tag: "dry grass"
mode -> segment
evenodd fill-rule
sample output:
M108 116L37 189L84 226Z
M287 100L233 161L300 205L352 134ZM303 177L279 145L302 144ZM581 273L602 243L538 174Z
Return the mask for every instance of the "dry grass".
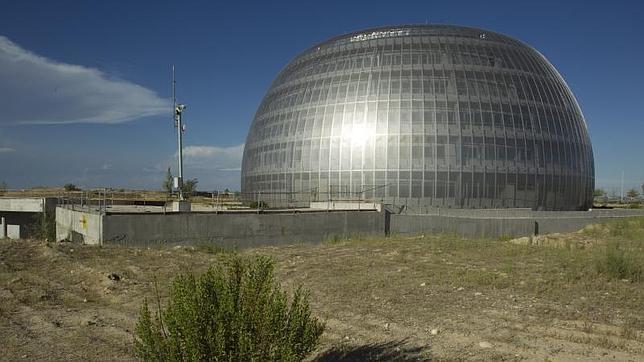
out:
M336 239L321 244L266 247L244 251L272 256L277 262L278 277L287 289L301 285L310 290L313 311L327 322L327 329L317 356L318 360L357 359L387 360L450 359L600 359L639 360L644 352L644 282L636 270L644 262L644 219L629 219L586 229L578 233L556 236L537 245L525 245L502 240L466 239L453 236L400 237L344 240ZM132 359L132 330L143 298L154 294L153 284L157 279L163 296L172 277L181 271L202 271L222 258L222 250L212 247L145 249L54 244L32 241L0 241L0 334L6 358L94 360L115 359ZM110 273L117 273L122 280L114 281L107 278ZM479 342L489 342L490 348L481 348Z

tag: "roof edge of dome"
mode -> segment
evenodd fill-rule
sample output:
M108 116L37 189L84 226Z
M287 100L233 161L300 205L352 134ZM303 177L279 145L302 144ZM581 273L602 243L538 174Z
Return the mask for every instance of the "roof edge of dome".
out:
M350 32L332 37L319 42L301 52L300 55L307 53L312 50L325 46L340 45L342 40L357 41L373 40L383 38L412 35L408 32L411 30L444 29L462 30L471 31L480 35L485 35L492 34L511 41L524 44L524 43L510 36L498 32L476 27L470 26L451 24L399 24L395 25L386 25L366 28Z

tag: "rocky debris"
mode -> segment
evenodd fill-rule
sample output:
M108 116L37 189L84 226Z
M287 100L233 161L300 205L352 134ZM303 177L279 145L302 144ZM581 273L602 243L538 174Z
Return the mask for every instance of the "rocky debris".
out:
M0 288L0 299L7 298L5 299L11 298L13 297L13 293L10 289Z
M479 347L481 348L488 349L486 348L491 348L492 346L492 344L486 341L483 341L479 342Z
M80 325L83 326L91 326L96 325L96 322L94 320L88 319L84 319L80 321Z
M480 292L476 292L475 291L474 296L482 296L482 293Z
M540 246L564 248L571 248L575 247L582 248L592 246L593 242L583 237L583 234L574 234L577 236L572 239L570 234L566 234L552 233L554 234L538 235L521 237L510 240L508 242L519 245L525 245Z
M437 329L432 329L430 332L431 335L437 335L439 332L439 330Z
M121 279L120 275L119 275L115 273L112 273L108 275L108 277L109 279L117 282L121 280Z

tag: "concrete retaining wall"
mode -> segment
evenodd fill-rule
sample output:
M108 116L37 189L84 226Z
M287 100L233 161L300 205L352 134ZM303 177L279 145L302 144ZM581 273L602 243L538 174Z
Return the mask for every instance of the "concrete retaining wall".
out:
M476 237L524 236L529 235L533 235L535 227L534 220L518 218L517 219L503 218L477 218L446 216L426 215L399 215L393 214L391 217L390 234L424 234L451 233L465 236Z
M345 211L327 211L288 212L270 211L261 213L245 212L204 213L199 212L177 213L109 213L105 215L88 209L81 210L58 206L56 210L56 239L95 244L111 244L144 245L174 243L189 244L209 242L224 247L249 247L263 245L315 242L335 237L345 237L355 235L418 234L454 233L465 236L499 238L577 231L587 225L615 218L639 215L644 215L643 210L595 210L587 212L537 212L526 210L517 211L518 216L510 216L507 210L492 212L492 216L485 216L486 210L474 210L480 217L449 215L415 214L391 214L387 212L349 210Z
M58 199L50 197L42 198L24 198L4 197L0 197L0 212L17 212L40 213L47 211L53 211L57 204Z
M103 215L86 211L78 211L62 207L56 208L56 241L67 240L83 243L96 245L101 244L102 239L103 221Z
M157 243L191 243L212 242L218 245L228 247L245 247L286 243L317 242L336 236L363 235L383 235L385 226L383 214L373 211L351 211L343 212L274 213L266 214L242 213L219 214L207 213L141 214L107 215L104 220L103 229L103 239L105 244L114 243L141 245Z
M643 210L596 210L585 212L543 212L520 210L515 217L498 215L507 215L505 211L485 210L469 210L461 213L479 215L479 217L446 215L410 214L391 214L390 234L454 233L465 236L498 238L502 237L528 236L538 234L564 233L577 231L590 224L594 224L617 218L636 216L644 216ZM492 216L484 217L486 211L490 211ZM464 210L455 211L456 215Z
M0 198L0 211L13 212L43 212L45 209L45 198Z
M383 205L378 203L358 202L336 201L316 201L314 202L310 202L309 209L322 210L370 210L381 211Z

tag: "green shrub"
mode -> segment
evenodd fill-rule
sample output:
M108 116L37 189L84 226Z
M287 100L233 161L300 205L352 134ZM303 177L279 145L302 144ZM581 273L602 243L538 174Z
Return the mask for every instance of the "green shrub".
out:
M615 279L628 279L632 281L640 281L642 276L642 265L632 256L626 251L614 245L609 245L605 250L600 257L596 259L596 268L599 273Z
M68 183L63 186L64 190L69 192L76 191L80 191L80 188L76 186L77 185L70 183Z
M226 247L220 246L212 242L201 242L194 245L194 250L198 251L203 253L216 254L230 253L235 252L235 248L231 247Z
M135 352L142 360L167 361L221 360L226 361L288 361L301 360L313 351L324 329L324 325L310 314L308 294L301 289L297 289L290 300L274 278L274 263L270 258L261 256L245 259L233 253L227 260L224 266L216 265L197 278L191 274L179 275L172 284L168 303L163 311L159 300L156 318L152 318L146 301L142 308L136 328Z
M268 204L264 201L258 201L260 202L254 201L250 203L250 208L257 209L266 209L268 208Z
M46 241L51 242L55 241L56 235L56 226L55 213L51 212L47 212L43 213L40 213L33 216L32 221L30 228L30 236L33 238Z

